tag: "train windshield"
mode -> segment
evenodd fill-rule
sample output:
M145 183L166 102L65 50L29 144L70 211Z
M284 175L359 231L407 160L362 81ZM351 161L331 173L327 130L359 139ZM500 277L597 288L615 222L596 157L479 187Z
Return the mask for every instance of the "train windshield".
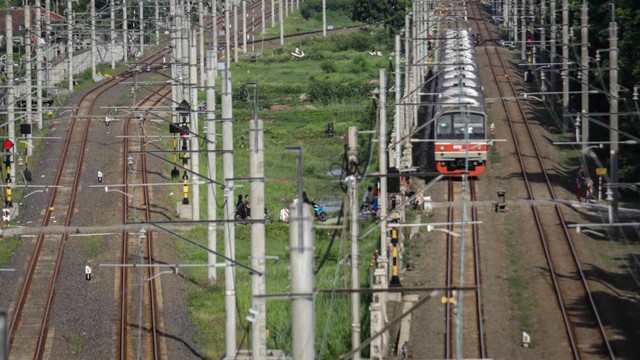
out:
M445 114L436 119L436 133L438 138L443 139L465 139L465 134L470 139L484 139L484 115L471 113L448 113L450 114Z

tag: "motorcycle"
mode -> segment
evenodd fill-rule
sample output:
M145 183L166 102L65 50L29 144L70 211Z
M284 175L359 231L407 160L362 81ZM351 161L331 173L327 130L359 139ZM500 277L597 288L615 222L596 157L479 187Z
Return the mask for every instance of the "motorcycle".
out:
M315 216L316 219L323 222L327 220L327 215L325 211L322 207L322 206L316 203L313 204Z

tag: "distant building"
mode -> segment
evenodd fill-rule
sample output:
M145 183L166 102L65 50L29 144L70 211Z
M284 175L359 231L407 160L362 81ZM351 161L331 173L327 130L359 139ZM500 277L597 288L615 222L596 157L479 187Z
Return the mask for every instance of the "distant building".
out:
M9 11L12 17L13 33L14 41L22 44L25 33L25 25L24 8L11 8ZM0 33L5 34L6 32L6 11L0 11ZM64 17L50 10L51 23L66 21ZM31 31L35 33L35 17L37 9L31 6L30 10L31 14ZM46 10L42 6L40 9L41 15L41 29L43 33L45 30L45 22ZM32 43L35 43L36 39L35 36L32 36Z

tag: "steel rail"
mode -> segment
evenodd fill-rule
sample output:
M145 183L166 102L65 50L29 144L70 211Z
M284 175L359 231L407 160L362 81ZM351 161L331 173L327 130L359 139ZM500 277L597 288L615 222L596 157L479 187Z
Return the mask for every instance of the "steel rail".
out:
M119 316L120 316L118 337L119 349L119 359L123 360L127 358L127 329L126 322L128 310L126 289L128 285L127 273L127 269L121 267L120 272L120 309ZM127 155L129 143L129 138L125 137L123 140L122 184L126 184L128 179L127 163L128 165ZM124 227L121 234L121 263L126 264L128 260L128 235L126 227ZM125 224L128 219L128 209L127 202L129 197L124 194L126 189L122 195L123 206L122 207L122 220ZM123 127L123 133L128 135L129 122L129 116Z
M447 177L448 195L448 200L450 204L448 210L447 221L450 225L448 227L449 232L447 234L447 249L446 272L446 285L448 289L452 288L453 268L453 238L452 234L454 225L453 226L454 218L454 208L453 204L454 200L454 189L452 177ZM453 290L447 290L446 294L445 319L446 326L445 341L445 359L451 358L452 337L453 327L452 305L449 300L453 297Z
M551 277L562 314L572 350L574 358L579 359L580 355L576 341L573 327L566 309L558 280L553 265L553 261L542 226L540 216L535 205L532 205L532 209L550 271ZM609 342L590 290L580 263L580 261L570 236L566 222L557 202L555 202L554 207L561 224L567 243L571 251L573 259L586 295L589 301L590 309L594 316L607 351L610 358L615 359L615 356ZM524 112L521 101L516 96L516 101L536 155L537 160L545 180L545 184L553 200L557 200L554 190L543 162L541 154L537 145L529 122ZM534 199L533 192L524 167L524 163L513 124L505 103L503 90L498 86L509 124L513 139L521 166L527 189L530 199ZM485 47L494 77L497 81L498 77L495 72L488 49ZM496 51L496 56L505 72L507 74L504 62L498 51ZM515 95L516 92L515 87L507 75L508 84ZM486 22L483 22L485 29L488 30Z
M478 325L480 358L484 359L488 358L486 346L486 335L484 330L483 313L483 309L481 293L481 269L480 262L479 225L475 223L472 226L472 236L474 255L475 281L476 306ZM472 204L477 200L476 191L475 180L469 178L469 185ZM471 212L472 222L476 222L479 220L477 205L472 205Z
M71 146L72 135L75 129L76 119L83 103L89 101L89 109L94 109L96 98L112 87L128 78L131 74L125 74L125 76L105 82L83 96L79 102L79 106L75 108L73 116L69 125L68 135L63 144L61 155L48 204L41 223L41 227L47 227L55 207L59 187ZM24 308L31 286L36 267L39 262L39 256L46 237L42 232L37 238L18 299L10 327L9 348L11 348L15 339L15 334L20 324ZM42 359L48 331L48 322L55 294L55 286L60 270L64 253L64 245L67 238L66 234L60 238L51 279L49 281L47 300L43 314L41 318L39 335L34 354L34 359ZM75 198L75 193L79 185L79 176L81 172L89 125L87 120L84 131L79 158L71 190L70 198L65 219L65 226L69 226L73 215L73 209Z
M156 290L153 277L155 271L150 266L147 270L148 279L153 279L149 283L149 290L147 293L149 300L149 314L151 337L151 346L150 356L155 360L160 358L159 342L157 322ZM121 269L120 310L119 352L120 359L126 359L131 357L127 353L127 324L128 305L127 296L128 278L126 269ZM130 149L130 137L124 136L123 141L122 183L126 185L129 178L128 157ZM139 102L139 106L151 101L155 105L164 99L161 92L170 92L171 90L168 85L164 85L158 90L147 95L147 97ZM141 188L143 194L143 207L145 210L145 221L150 221L151 217L150 208L150 199L147 185ZM147 263L151 266L153 257L152 236L151 232L147 232L145 237L146 239L145 248L146 254L142 256L147 258ZM147 183L147 172L146 157L144 153L145 144L143 131L140 146L142 157L141 165L142 175L142 183ZM123 207L123 223L128 222L129 212L127 203L130 199L128 195L131 191L127 185L124 190L122 195ZM121 263L128 264L128 235L126 231L122 231L122 248ZM130 127L133 116L129 116L124 123L124 128L123 132L126 136L130 133Z

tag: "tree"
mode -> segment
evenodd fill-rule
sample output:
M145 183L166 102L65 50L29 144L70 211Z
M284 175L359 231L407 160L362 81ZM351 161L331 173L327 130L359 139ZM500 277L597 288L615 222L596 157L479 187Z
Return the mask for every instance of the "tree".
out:
M407 0L354 0L352 10L351 19L369 24L382 23L387 27L397 31L403 27L407 6Z

